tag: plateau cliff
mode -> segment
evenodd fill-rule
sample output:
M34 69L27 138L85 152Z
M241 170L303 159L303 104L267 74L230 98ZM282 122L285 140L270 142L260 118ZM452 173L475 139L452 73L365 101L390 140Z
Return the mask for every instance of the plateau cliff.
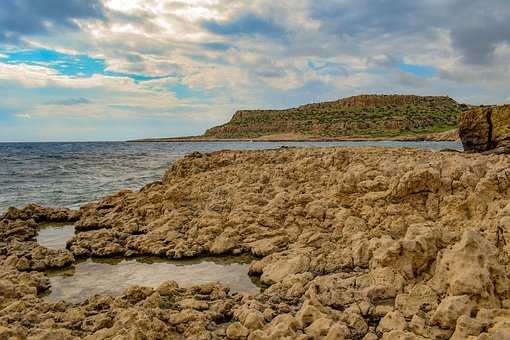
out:
M447 131L456 128L458 114L468 109L467 105L458 103L450 97L444 96L386 95L360 95L334 101L304 105L296 108L280 110L245 110L237 111L229 123L206 130L205 137L218 138L257 138L267 136L290 135L308 137L312 136L323 137L363 136L370 137L387 137Z

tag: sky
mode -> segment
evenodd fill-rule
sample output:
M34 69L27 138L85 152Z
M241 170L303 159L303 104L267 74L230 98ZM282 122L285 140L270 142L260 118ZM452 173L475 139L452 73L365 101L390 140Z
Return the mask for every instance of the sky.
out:
M151 137L183 136L202 134L208 127L227 122L237 109L282 108L362 94L391 94L448 95L460 102L472 104L497 104L510 102L510 0L279 0L187 0L1 0L0 5L0 141L75 141L120 140Z

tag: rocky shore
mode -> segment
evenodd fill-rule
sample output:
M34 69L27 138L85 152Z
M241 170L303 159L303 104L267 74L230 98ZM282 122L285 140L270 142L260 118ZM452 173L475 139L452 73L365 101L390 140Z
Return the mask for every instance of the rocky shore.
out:
M208 154L194 153L173 164L161 181L148 185L138 192L123 191L75 211L29 206L23 209L11 209L0 219L0 339L223 339L503 339L510 338L510 243L510 160L507 156L374 148L285 149L259 151L224 151ZM83 303L51 302L44 298L44 292L51 288L45 270L73 265L78 258L153 255L175 259L227 254L256 256L250 267L251 274L258 276L268 288L255 295L234 293L215 283L185 289L170 281L157 288L132 287L118 297L92 296ZM35 240L40 223L74 220L77 233L64 250L50 250L39 245Z
M366 141L401 141L405 142L410 141L460 141L459 133L458 129L452 129L443 132L427 133L419 133L413 134L403 133L395 136L375 137L366 135L356 136L327 137L316 135L307 135L296 133L274 134L265 135L254 138L218 138L203 136L173 137L163 138L152 138L132 140L126 142L147 143L159 143L163 142L172 143L215 142L249 142L253 141L258 142L330 142L357 141L361 142Z

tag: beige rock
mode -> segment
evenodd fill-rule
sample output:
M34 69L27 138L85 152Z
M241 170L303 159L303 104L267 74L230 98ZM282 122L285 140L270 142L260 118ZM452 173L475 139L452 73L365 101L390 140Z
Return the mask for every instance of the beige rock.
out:
M429 166L424 166L406 173L394 183L390 189L392 197L401 198L411 194L426 192L435 192L441 185L439 172L435 169Z
M432 321L444 328L454 328L457 322L457 319L461 316L469 316L475 305L468 295L463 295L461 296L449 296L442 300L437 309L434 313L432 317Z
M451 338L453 340L461 340L466 339L471 336L478 336L482 332L483 328L483 324L477 320L466 315L461 315L457 320L455 331Z
M266 256L279 250L280 246L284 244L290 240L285 236L276 236L271 238L258 240L249 244L251 251L254 255L261 256Z
M220 234L215 240L212 246L211 247L210 252L213 254L223 254L228 252L235 248L236 244L235 240L231 238L231 237L224 234Z
M508 279L501 265L497 263L496 256L497 251L494 246L487 241L479 232L472 230L466 230L462 235L461 240L445 252L437 268L434 279L434 286L436 290L447 291L449 295L462 295L466 294L477 295L488 299L494 297L496 286L506 291L509 287L503 287L508 283Z
M301 328L305 328L307 327L314 322L319 319L324 318L325 315L318 308L314 306L307 300L308 301L305 301L296 315L296 319L301 326Z
M295 318L288 314L281 314L275 317L267 329L266 333L270 338L287 337L295 337L297 329L301 326Z
M376 334L372 333L367 333L363 338L362 340L375 340L379 339Z
M247 337L249 333L249 330L240 323L236 322L232 324L227 328L226 334L229 339L239 339Z
M349 339L351 334L349 329L345 324L337 322L330 327L328 332L325 338L325 340L334 340L339 339L337 340Z
M285 278L290 275L304 272L308 271L308 268L310 260L309 258L303 255L299 255L289 258L285 258L270 264L263 269L263 273L261 277L261 280L263 283L270 284L282 281Z
M258 311L253 311L247 314L243 324L244 324L244 326L251 330L254 330L263 328L264 324L265 324L264 317L262 313Z
M69 244L69 251L53 252L38 245L35 238L41 220L70 218L71 213L34 208L12 210L0 219L0 325L27 337L42 334L42 330L70 330L73 336L91 339L134 339L138 338L205 339L226 338L228 334L252 339L369 338L376 333L375 319L386 338L396 338L505 337L510 305L508 273L510 264L510 158L503 155L486 156L405 149L355 148L262 150L258 151L223 151L210 154L193 154L173 163L162 181L146 186L140 192L124 191L84 206L76 216L78 233ZM238 294L214 283L185 289L172 281L154 289L135 287L114 298L99 296L80 304L47 301L42 293L51 287L44 270L75 263L77 257L158 255L172 258L199 257L212 252L233 255L251 253L261 257L250 264L250 273L259 276L268 287L257 294Z
M395 330L387 333L384 333L382 339L385 340L421 340L427 339L409 332L405 332L400 330Z
M396 311L392 311L384 316L384 317L379 323L377 327L377 331L382 333L386 333L394 330L399 331L405 330L407 324L403 316L400 312Z
M317 338L327 335L332 323L333 322L329 319L325 318L320 318L316 320L309 326L305 328L305 333L312 337Z
M437 302L438 298L437 295L430 287L423 284L418 284L411 289L409 293L405 294L400 294L396 297L395 304L396 308L403 313L404 317L411 317L416 314L420 311L428 312L437 308Z

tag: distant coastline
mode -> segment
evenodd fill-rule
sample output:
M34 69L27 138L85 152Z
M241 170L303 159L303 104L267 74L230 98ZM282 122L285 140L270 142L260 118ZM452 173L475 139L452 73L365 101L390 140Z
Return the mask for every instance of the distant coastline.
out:
M326 137L320 136L307 136L294 134L270 135L254 138L219 138L203 136L189 136L179 137L157 138L151 138L127 140L127 142L145 143L156 142L253 142L334 142L349 141L353 142L357 141L361 142L370 141L460 141L457 128L442 132L411 135L401 135L388 137L352 136Z
M129 142L242 142L246 141L269 142L311 142L362 141L454 141L460 139L456 129L458 114L469 109L469 105L459 103L447 96L383 95L359 95L334 101L310 104L283 110L242 110L235 113L229 122L209 129L201 136L189 136L165 138L151 138L131 140Z

